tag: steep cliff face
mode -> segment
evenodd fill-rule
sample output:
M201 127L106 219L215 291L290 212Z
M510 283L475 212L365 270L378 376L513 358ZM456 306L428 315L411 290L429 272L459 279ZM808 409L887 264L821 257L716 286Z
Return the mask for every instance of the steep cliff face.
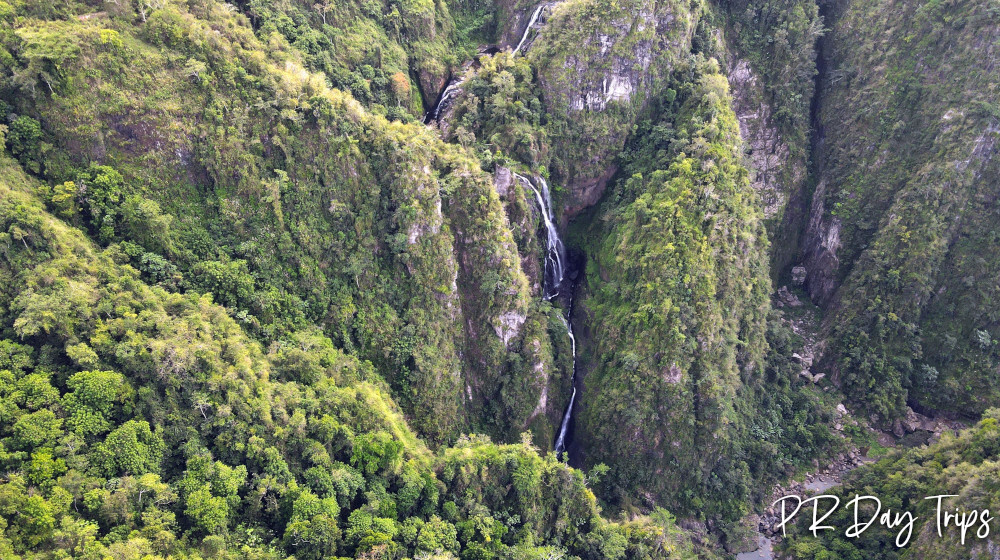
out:
M303 55L305 66L311 70L324 73L334 87L349 92L369 109L396 117L421 115L432 106L447 80L475 50L476 42L492 31L492 11L489 6L461 3L453 15L448 3L423 0L401 2L344 0L332 1L291 0L277 4L251 0L233 2L248 16L258 37L267 42L273 35L280 35ZM455 20L464 25L461 31Z
M800 239L808 221L810 200L811 110L815 103L814 82L817 71L817 43L823 31L823 22L815 0L769 0L765 2L747 2L743 0L723 0L718 3L717 21L721 21L719 52L725 60L735 111L740 121L741 134L745 142L746 164L751 173L751 183L761 196L771 244L771 274L774 279L784 278L800 258Z
M733 109L738 119L747 157L747 166L751 171L750 185L760 194L765 220L779 222L788 203L791 192L800 190L806 175L806 166L801 155L792 161L790 148L775 125L772 107L763 99L764 93L760 78L747 60L734 57L729 62L726 74L729 80L733 103Z
M665 510L621 524L604 520L583 475L528 444L496 445L483 436L469 437L435 455L411 428L371 366L338 350L313 327L293 333L266 349L246 334L238 319L208 297L148 285L130 264L122 243L100 248L80 230L46 211L37 193L45 189L5 154L0 155L0 294L0 399L5 420L0 427L4 464L12 470L0 477L0 553L5 558L39 558L71 552L84 557L200 557L235 551L242 558L382 556L385 552L416 557L447 552L498 557L565 555L591 560L607 559L605 543L612 542L638 559L703 558ZM272 534L268 540L245 535ZM19 243L6 245L13 232Z
M40 117L49 151L38 171L56 183L75 179L80 194L63 199L67 218L89 229L101 242L129 241L136 266L158 277L146 262L167 263L178 275L173 286L212 293L264 341L278 340L291 328L314 321L342 347L372 362L391 384L419 430L438 443L472 428L509 438L526 429L545 381L532 370L533 363L549 360L545 317L536 311L510 226L489 174L461 147L446 144L423 125L389 121L364 109L354 98L327 87L321 75L305 70L299 53L274 34L267 48L258 41L244 17L211 3L200 18L169 6L151 13L144 24L133 27L127 19L110 13L83 20L40 21L18 29L18 38L29 52L54 40L65 46L50 90L13 98L16 111ZM208 21L231 22L223 34ZM154 92L163 102L146 102Z
M636 138L622 178L596 211L584 236L593 244L587 264L586 295L580 304L587 310L588 344L580 422L586 463L604 462L611 466L617 482L651 500L669 500L685 513L695 513L700 505L728 516L736 515L748 496L747 465L734 463L739 418L736 401L744 383L763 374L764 322L768 307L767 241L759 198L750 185L742 157L738 122L730 106L727 82L715 61L696 60L678 73L695 79L678 86L676 98L662 100L660 119ZM712 479L724 481L725 489L713 487ZM697 500L687 490L698 487Z
M615 158L624 145L639 112L664 83L674 65L690 51L691 40L701 11L701 3L654 0L633 0L625 3L606 0L571 0L557 4L528 55L537 70L547 113L553 122L548 128L553 150L549 167L559 183L568 190L564 205L568 215L572 215L597 202L615 171Z
M524 188L504 166L551 176L564 219L576 233L569 238L586 263L585 286L574 300L583 384L576 405L576 442L570 448L571 458L592 466L602 461L613 468L610 498L629 502L638 494L647 506L662 498L682 502L681 511L694 514L702 505L732 520L739 517L753 494L753 480L766 478L765 463L782 470L795 461L775 440L753 450L747 435L755 415L782 416L790 392L766 405L756 392L763 382L764 318L768 313L767 230L784 231L790 199L803 196L807 155L803 136L789 133L788 113L809 119L802 105L773 97L774 88L721 40L723 16L704 4L634 2L619 10L599 1L510 6L516 13L541 14L522 51L482 57L467 75L442 124L445 139L474 148L500 166L494 178L530 278L541 280L539 223ZM814 52L816 9L777 19L786 39L769 48L787 58L792 44ZM534 367L550 380L534 411L560 414L568 401L565 368L559 377L541 360ZM739 100L732 99L718 63L708 59L713 53L730 62L729 81L738 88ZM814 60L791 75L810 84ZM566 357L557 336L551 338L557 363ZM762 65L769 78L782 75L774 66ZM726 480L726 490L710 489L713 480ZM615 178L617 187L605 194L604 183ZM794 244L782 250L783 260L794 254Z
M800 149L793 152L775 117L771 102L767 99L762 79L747 59L731 56L728 61L727 74L732 94L733 108L739 121L741 136L744 142L745 164L750 172L750 183L760 196L771 245L772 277L778 278L796 258L798 230L805 213L800 204L806 196L808 176L808 152Z
M997 174L998 94L995 81L1000 27L995 9L985 2L934 2L888 1L839 3L832 14L830 35L825 39L827 65L818 115L822 136L817 155L819 172L805 248L808 287L813 299L835 311L827 316L834 335L834 357L829 360L847 393L883 419L897 418L906 402L927 408L977 414L1000 397L991 381L999 362L995 341L1000 325L991 311L997 292L990 276L999 263L983 244L997 235L998 225L989 210Z
M529 342L532 348L531 359L526 363L531 369L535 382L531 388L535 399L534 406L524 427L530 427L538 445L544 448L553 442L572 389L573 358L571 344L560 319L560 311L546 304L540 304L534 307L539 326L548 330ZM539 230L544 228L534 193L517 178L513 170L499 165L494 174L494 184L509 219L511 230L521 256L521 266L529 280L531 295L540 300L544 295L544 260L545 246L540 241Z

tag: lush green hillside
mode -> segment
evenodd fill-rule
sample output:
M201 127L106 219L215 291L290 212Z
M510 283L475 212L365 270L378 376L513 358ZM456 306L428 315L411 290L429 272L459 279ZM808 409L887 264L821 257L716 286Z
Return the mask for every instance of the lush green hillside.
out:
M344 354L316 330L296 332L265 349L208 296L176 293L144 282L120 243L102 250L69 225L45 212L33 191L43 190L4 156L0 176L0 228L3 232L0 362L0 465L0 515L4 520L0 548L5 558L48 558L58 550L81 558L285 558L320 558L351 555L382 559L430 554L446 558L545 557L565 551L581 558L674 558L692 556L692 547L665 511L620 525L604 521L582 474L539 452L529 444L497 446L484 437L466 439L436 455L412 432L371 365Z
M819 115L823 136L816 197L805 249L811 294L835 311L828 317L833 333L830 367L837 371L844 390L872 413L889 422L901 415L906 404L973 417L999 402L995 375L1000 360L995 339L1000 337L996 303L997 252L991 248L999 227L994 210L998 175L997 140L1000 129L996 73L993 68L1000 31L1000 14L990 2L884 2L838 4L827 43L827 66Z
M1000 479L997 466L1000 455L1000 413L991 408L975 426L956 434L945 432L940 441L919 449L893 453L874 464L863 467L851 474L844 487L835 491L844 505L824 523L840 529L820 532L818 539L805 532L806 523L800 523L797 531L783 547L793 558L808 560L835 558L852 559L898 559L930 560L944 558L990 558L995 517L991 515L991 535L982 535L980 522L971 523L963 544L960 530L952 520L946 527L941 516L941 535L938 534L937 499L924 499L944 494L955 496L943 499L941 512L965 514L968 522L973 510L977 510L977 520L984 511L995 512L999 506L997 489ZM856 495L878 497L881 501L881 511L892 510L892 517L907 511L917 517L909 541L905 529L899 541L908 543L904 549L895 544L904 524L890 530L877 522L856 538L844 538L844 530L854 524L853 507L845 505ZM874 513L874 502L867 500L860 506L859 519L864 524Z
M361 108L353 98L327 87L322 76L303 69L302 55L277 34L260 43L246 19L220 3L206 2L195 10L169 5L142 18L135 14L95 14L61 20L17 18L8 49L19 54L7 80L12 106L7 110L23 121L43 123L40 136L13 148L24 163L51 182L50 207L103 243L126 241L125 250L146 280L184 291L210 292L261 341L279 340L293 329L315 323L344 350L371 361L388 381L420 431L440 443L471 427L511 439L526 428L546 379L536 373L535 364L549 363L547 321L531 296L492 179L468 153L442 142L421 125L388 121ZM550 426L537 426L540 442L549 440Z
M777 362L767 365L766 322L770 305L766 239L759 201L739 157L740 141L724 75L715 60L693 57L689 67L678 68L676 86L657 105L658 120L645 122L633 146L624 154L624 176L591 218L589 228L576 234L588 249L585 307L588 357L581 421L587 462L607 462L625 500L636 492L670 501L681 511L696 515L708 512L733 521L745 513L754 489L769 468L781 471L804 456L787 457L787 450L800 445L812 451L832 441L826 430L813 424L820 419L822 407L797 393L784 371L768 372ZM752 448L762 442L748 432L750 422L771 418L756 426L769 432L781 422L783 405L788 415L798 406L800 433L770 441L782 450L766 459ZM754 394L766 381L770 391L788 390L781 398L762 403ZM781 342L775 353L790 353L790 342Z
M249 18L258 37L266 43L277 33L303 54L305 63L311 70L323 72L334 87L349 92L372 111L397 119L419 117L433 104L448 78L476 51L478 41L487 41L494 31L493 8L488 3L471 1L447 3L424 0L392 1L313 1L295 0L277 3L250 0L234 2Z
M878 426L890 427L908 407L981 421L972 431L862 469L850 483L912 501L919 492L950 488L988 506L1000 365L996 194L1000 116L996 65L1000 12L986 0L955 0L569 0L541 4L524 0L0 0L0 556L39 558L687 558L753 540L749 516L777 483L830 459L847 445L841 401ZM534 191L544 177L552 188L552 219L567 248L561 294L545 301L547 229ZM805 557L894 555L873 535L863 542L797 539L787 549ZM573 393L568 463L550 452ZM958 554L956 547L921 535L913 557ZM815 309L774 288L803 277ZM458 87L432 123L420 122L448 84Z
M577 325L581 338L582 399L577 403L577 435L584 465L611 467L604 496L616 502L650 505L662 498L690 515L739 519L760 496L759 482L800 463L835 440L821 424L825 406L799 389L791 368L765 375L765 323L770 308L766 234L759 195L749 186L740 133L724 76L717 61L685 53L710 37L692 38L692 28L707 6L666 3L636 7L629 25L598 16L609 5L580 2L557 5L525 58L502 53L482 60L468 75L442 126L448 139L481 152L486 160L549 173L569 214L602 192L583 188L560 169L560 154L573 154L573 173L587 173L579 160L610 168L618 185L604 196L602 204L573 221L571 243L586 263L585 287L577 299ZM755 428L775 435L779 418L796 416L801 431L764 442L749 434ZM625 47L646 49L657 56L639 67L625 63ZM635 87L631 97L609 100L601 89L614 79L622 87ZM575 135L590 126L614 128L634 139L619 151L619 133L594 132L593 137ZM771 358L778 362L790 356L794 343L786 342ZM513 224L522 210L508 207ZM595 27L567 28L580 20ZM589 46L584 52L569 46L582 43ZM760 396L766 383L773 395ZM518 240L523 252L531 245Z

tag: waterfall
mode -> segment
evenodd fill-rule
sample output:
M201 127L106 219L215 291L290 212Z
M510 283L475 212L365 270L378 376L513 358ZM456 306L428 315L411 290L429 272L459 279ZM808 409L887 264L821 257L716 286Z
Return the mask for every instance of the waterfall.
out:
M429 125L440 120L441 113L446 103L457 94L461 86L464 82L464 76L452 79L441 93L438 101L434 108L425 114L422 122ZM516 48L512 51L512 55L516 55L524 46L532 30L538 22L543 10L551 5L550 3L543 3L536 8L532 14L521 38ZM470 64L478 63L480 56L487 54L493 54L499 50L495 47L480 49L480 52L473 61L469 61L463 68L468 68ZM551 208L551 201L549 205Z
M538 176L534 177L541 190L535 187L531 180L515 172L515 177L523 184L530 188L534 194L546 229L546 251L542 292L544 299L551 300L557 297L565 276L566 257L564 245L559 236L555 222L550 188L544 178ZM568 318L572 310L572 298L570 297L567 313L560 316L571 342L572 354L572 373L571 377L572 389L571 398L562 418L555 445L556 454L563 455L566 451L566 438L577 394L576 383L576 340Z
M543 9L545 8L546 4L539 5L533 13L517 46L514 50L512 54L516 55L524 45L532 29L536 23Z
M532 190L535 195L546 230L546 239L547 245L543 285L543 298L550 300L557 296L565 274L565 248L559 236L554 220L550 191L546 181L541 177L536 178L542 189L541 193L527 177L515 174L518 179Z
M572 372L571 381L573 385L572 389L571 398L562 419L555 445L555 451L558 456L566 452L565 438L571 418L577 392L576 387L576 342L572 327L569 323L566 317L560 316L565 326L572 345ZM570 311L572 306L570 302Z
M442 93L439 100L434 109L426 114L423 122L426 124L439 120L441 111L444 104L456 94L463 82L463 79L458 78L450 81Z
M547 251L552 263L548 300L557 296L565 276L565 248L554 223L554 214L550 191L547 183L544 178L539 176L537 180L541 186L541 193L535 190L536 197L542 209L542 214L547 216L544 221L547 229Z

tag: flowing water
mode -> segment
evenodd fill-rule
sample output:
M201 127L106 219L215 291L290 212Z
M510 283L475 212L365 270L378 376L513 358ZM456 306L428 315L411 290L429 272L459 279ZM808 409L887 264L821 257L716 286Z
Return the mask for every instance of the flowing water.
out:
M546 230L546 244L547 242L543 287L543 298L551 300L559 295L559 290L565 277L565 248L559 236L555 225L550 192L546 181L540 177L535 177L542 188L541 192L533 185L531 181L521 175L517 175L518 179L532 190L535 195Z
M461 87L465 80L464 74L462 77L454 78L449 81L444 89L440 94L434 109L426 113L423 120L424 124L430 124L439 121L444 107L455 95L459 93ZM517 55L525 45L532 31L535 27L544 9L551 6L547 3L543 3L538 6L532 14L518 44L511 54ZM478 62L478 57L487 54L494 54L500 50L496 47L488 47L481 50L479 56L474 60L466 63L466 67Z
M534 193L546 231L546 250L542 283L542 297L550 301L560 296L560 291L563 287L566 273L566 251L555 224L554 210L549 186L543 177L536 176L534 183L526 177L515 173L515 177ZM567 437L572 418L572 414L577 394L576 379L576 342L569 316L572 311L572 300L570 295L566 314L561 317L572 346L572 390L571 397L561 421L556 441L554 447L557 454L564 455L567 451ZM464 77L452 79L441 93L434 109L425 115L423 123L428 124L439 121L446 104L460 92ZM517 45L511 53L516 56L525 46L532 31L536 26L544 10L551 7L552 3L542 3L533 12ZM479 54L492 54L495 50L487 49Z
M554 448L557 455L561 455L566 453L566 436L571 419L577 391L576 386L576 342L572 327L565 317L561 317L566 329L572 345L572 356L573 360L572 371L572 380L573 386L570 401L562 419L560 427Z
M442 108L448 101L458 93L459 89L464 81L464 79L458 78L450 81L441 94L437 103L434 109L426 114L424 118L424 123L428 124L439 120Z
M513 51L513 54L517 54L524 45L531 31L537 22L537 21L543 10L547 5L543 3L544 4L539 5L533 13L527 25L519 43Z
M550 189L544 178L536 175L535 180L541 190L529 179L516 173L516 178L524 185L531 189L535 196L546 231L546 251L542 292L545 299L550 301L559 296L565 280L567 259L565 248L556 228ZM554 448L558 456L567 452L567 437L577 394L576 379L576 341L571 324L568 319L572 311L572 296L568 300L567 313L561 319L571 342L572 354L572 374L571 378L572 388L571 398L562 418Z

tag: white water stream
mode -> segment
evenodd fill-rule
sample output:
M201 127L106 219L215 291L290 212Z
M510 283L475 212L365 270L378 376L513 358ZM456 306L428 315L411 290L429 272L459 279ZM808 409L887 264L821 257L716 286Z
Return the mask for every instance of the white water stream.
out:
M566 257L565 248L556 228L550 189L544 178L536 175L535 180L542 190L537 189L534 183L526 177L515 173L515 177L534 193L546 231L546 253L544 265L542 293L545 299L551 300L559 296L566 272ZM572 299L565 316L560 316L571 342L572 354L572 389L571 398L562 418L554 448L557 454L564 454L566 450L566 438L577 394L576 383L576 342L572 327L568 320L572 307Z
M540 191L530 179L515 173L515 177L534 193L546 231L546 254L544 264L542 294L544 299L551 300L559 296L566 272L566 251L555 224L554 210L549 187L544 177L535 176ZM570 300L570 308L562 319L572 346L572 391L570 400L562 419L555 444L555 452L560 455L566 453L566 439L577 393L576 384L576 342L572 327L568 320L572 305ZM440 120L441 114L446 104L459 92L464 81L464 77L450 80L433 109L424 116L424 124L430 124ZM515 56L524 48L544 9L551 6L551 3L542 3L533 12L517 45L511 53Z
M533 13L527 25L519 43L513 51L514 56L518 53L525 43L530 33L537 21L542 11L546 6L546 4L540 4Z
M442 93L439 100L434 109L425 116L424 122L428 124L434 121L439 121L441 110L445 103L451 99L458 91L465 79L458 78L451 81Z
M558 296L560 287L563 281L565 272L565 249L555 225L550 192L547 184L541 176L536 178L542 188L541 193L528 178L515 174L522 183L530 188L535 195L546 230L546 244L547 242L543 287L543 298L550 300Z
M424 117L423 122L429 124L440 120L441 113L446 103L457 94L465 80L464 74L462 77L452 79L441 93L438 101L433 110L429 111ZM534 11L531 16L519 42L511 54L517 55L525 45L532 31L535 27L544 9L552 4L544 3L538 6ZM479 53L494 52L486 50Z
M554 449L558 456L566 452L566 444L565 440L568 428L572 415L577 390L575 385L576 379L576 343L574 334L571 326L565 317L561 317L571 341L572 345L572 354L573 362L571 378L573 385L570 402L563 416Z

